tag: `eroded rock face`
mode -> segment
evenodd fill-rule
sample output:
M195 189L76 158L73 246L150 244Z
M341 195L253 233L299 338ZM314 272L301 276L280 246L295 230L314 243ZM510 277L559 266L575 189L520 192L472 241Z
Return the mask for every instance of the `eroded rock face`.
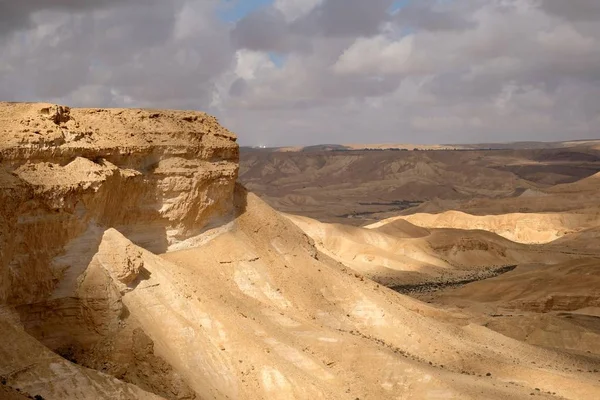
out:
M97 251L103 232L113 226L135 243L156 252L164 252L171 246L198 234L208 225L228 216L231 211L233 191L237 176L239 152L235 136L219 125L215 118L199 112L107 109L72 109L59 105L0 103L0 303L29 304L52 298L66 298L74 293L79 277ZM132 265L121 270L118 280L127 285L136 275L140 266Z
M239 153L235 135L220 126L214 118L200 112L134 110L76 109L50 104L18 104L0 103L0 324L5 344L0 347L0 375L10 389L19 388L23 393L40 394L46 398L193 399L195 395L170 365L155 355L152 341L139 328L122 303L122 294L133 289L146 272L139 246L161 253L197 235L210 225L222 223L232 213L234 188L237 176ZM123 246L102 238L115 227L131 241Z
M141 251L130 245L127 245L121 248L101 248L99 254L101 259L106 257L106 261L102 263L103 267L107 270L114 280L124 285L128 285L135 281L143 270L143 261L141 257Z

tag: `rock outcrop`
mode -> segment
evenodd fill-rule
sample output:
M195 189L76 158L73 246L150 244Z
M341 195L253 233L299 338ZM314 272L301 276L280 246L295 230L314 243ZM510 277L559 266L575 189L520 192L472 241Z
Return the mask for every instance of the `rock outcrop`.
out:
M199 112L108 109L71 109L58 105L0 103L0 302L14 304L30 303L43 300L49 296L66 297L74 292L77 279L96 251L105 227L115 227L135 243L156 252L164 252L171 246L198 234L206 226L231 212L233 188L237 177L239 152L235 136L219 125L215 118Z
M109 109L71 109L60 105L0 103L0 321L2 338L0 372L3 382L32 396L40 394L52 398L159 399L140 388L167 398L191 399L195 396L166 362L154 355L152 341L131 323L125 330L121 321L126 312L119 297L145 269L136 245L157 252L165 252L172 246L185 246L185 241L196 236L212 224L219 224L231 217L235 182L237 178L239 151L235 135L220 126L215 118L201 112ZM96 276L92 261L99 248L104 232L115 227L131 241L127 247L100 251L108 276ZM98 370L88 370L67 360Z

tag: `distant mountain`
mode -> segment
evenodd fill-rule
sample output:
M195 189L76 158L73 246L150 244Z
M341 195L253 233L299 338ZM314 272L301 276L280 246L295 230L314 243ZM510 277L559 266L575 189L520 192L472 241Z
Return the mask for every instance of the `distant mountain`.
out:
M554 143L555 148L486 150L477 149L422 151L402 151L398 149L348 150L348 146L325 145L293 150L262 149L252 150L242 149L239 179L251 190L259 194L274 207L281 211L305 216L328 222L342 222L360 225L386 218L420 205L430 211L439 208L440 202L447 205L474 199L506 199L537 192L553 185L573 182L600 172L600 151L594 147L595 142ZM513 145L523 147L537 145L531 142ZM539 142L538 146L552 146Z
M304 147L300 146L278 147L264 148L266 147L241 147L241 151L252 152L307 152L330 151L378 151L389 150L428 151L451 150L461 151L470 150L529 150L552 149L560 149L582 147L586 147L600 149L600 140L594 139L589 140L580 140L556 142L544 142L528 141L518 142L496 143L462 144L443 144L433 145L411 144L388 143L380 144L325 144L308 146Z

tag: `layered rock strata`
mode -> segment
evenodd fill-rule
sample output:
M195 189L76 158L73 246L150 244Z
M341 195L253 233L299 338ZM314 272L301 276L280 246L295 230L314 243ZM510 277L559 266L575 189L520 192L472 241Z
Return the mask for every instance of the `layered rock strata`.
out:
M161 253L173 246L185 247L185 242L212 225L219 225L231 217L235 182L237 178L239 153L235 135L220 126L215 118L201 112L109 109L72 109L61 105L0 103L0 333L4 343L0 348L0 375L3 389L43 398L108 399L196 398L169 364L154 354L154 343L134 322L124 325L127 313L118 290L131 284L144 269L137 246ZM114 283L101 277L99 286L95 286L94 270L88 268L99 248L104 232L115 227L132 242L120 251L126 254L126 264L120 266L110 250L104 252L110 271L115 271Z
M102 234L107 227L114 227L135 243L154 252L163 252L172 246L198 234L209 224L230 215L233 189L237 177L239 153L235 135L220 126L215 118L199 112L108 109L77 109L47 104L22 104L0 103L0 302L14 304L31 303L49 298L67 297L74 293L76 280L97 250Z

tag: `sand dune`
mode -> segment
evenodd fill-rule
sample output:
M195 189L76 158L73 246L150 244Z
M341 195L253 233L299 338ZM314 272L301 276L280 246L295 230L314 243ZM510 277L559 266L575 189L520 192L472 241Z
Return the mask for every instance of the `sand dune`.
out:
M326 224L304 217L286 215L289 219L315 240L317 248L352 269L378 282L389 286L415 284L433 281L462 280L476 272L482 272L490 269L525 263L557 263L572 257L558 250L554 251L512 242L496 234L484 231L453 229L434 229L430 231L416 226L403 219L362 228L336 224Z
M429 235L430 231L424 228L416 226L407 221L402 219L399 219L373 229L381 233L392 235L392 236L402 238L416 238L425 237Z
M429 228L479 229L495 233L515 242L529 244L539 244L551 242L574 232L600 225L599 213L588 214L570 213L520 213L482 216L472 215L457 211L448 211L438 214L415 214L388 219L368 226L369 229L378 228L399 219L405 220L417 226Z

